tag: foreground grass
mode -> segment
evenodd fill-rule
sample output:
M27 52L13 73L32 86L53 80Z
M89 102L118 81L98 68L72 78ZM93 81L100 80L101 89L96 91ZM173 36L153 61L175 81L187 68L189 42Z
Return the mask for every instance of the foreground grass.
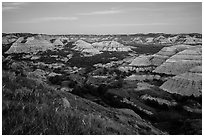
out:
M90 121L90 116L86 116L82 114L79 110L71 108L66 107L63 103L62 96L61 94L50 87L44 84L28 78L20 76L15 76L15 74L10 72L3 71L3 77L2 100L2 134L6 135L7 134L42 134L103 134L105 133L101 126L102 122L98 119L93 117ZM99 130L97 127L101 127Z

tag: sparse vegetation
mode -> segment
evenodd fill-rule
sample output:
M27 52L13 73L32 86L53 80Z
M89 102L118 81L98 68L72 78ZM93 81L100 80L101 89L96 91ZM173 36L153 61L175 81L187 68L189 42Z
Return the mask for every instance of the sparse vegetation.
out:
M101 121L95 117L89 115L87 116L82 113L78 110L72 109L73 108L68 109L64 108L61 99L62 95L53 89L41 83L36 83L35 81L19 76L15 76L15 74L10 72L3 71L3 85L2 96L3 100L2 113L3 119L2 123L3 127L2 132L5 135L12 135L16 134L20 135L24 134L25 135L33 134L31 135L48 134L59 134L57 135L66 134L76 135L83 134L104 134L106 133L105 129L100 129L104 127L103 126ZM87 121L88 119L92 120L87 124L89 125L84 125L82 121Z
M143 43L148 36L157 37L162 36L166 38L175 36L177 35L159 33L157 34L151 33L149 34L119 35L63 35L69 39L65 40L59 38L64 45L53 50L41 51L35 55L23 53L18 54L14 53L10 54L4 54L14 42L7 44L3 44L3 59L2 63L3 67L2 78L2 133L5 135L37 135L44 134L59 135L64 134L68 135L99 134L163 134L163 132L170 134L201 134L202 108L202 96L197 97L191 96L184 96L176 94L170 94L159 87L170 78L174 76L169 74L152 72L157 66L150 65L146 70L146 66L138 66L132 69L122 72L119 67L129 67L133 57L142 54L153 54L159 51L165 46L171 45L162 45L158 43L146 44L138 44L133 38L140 36ZM79 51L71 49L76 45L72 44L83 37L89 43L104 41L103 39L110 40L114 40L127 46L134 46L131 52L115 52L103 51L103 53L92 56L83 56L84 54ZM27 38L33 36L40 37L53 45L58 36L53 37L49 41L49 35L39 34L20 34L12 34L14 38L25 37L21 43L25 43ZM132 116L119 110L121 109L130 109ZM135 73L136 80L127 78ZM184 39L187 35L181 34L180 38ZM196 37L203 37L196 33ZM152 75L149 79L144 77ZM3 34L3 36L9 36L9 34ZM38 58L31 59L32 56ZM194 36L194 33L188 36ZM139 116L133 116L134 114Z

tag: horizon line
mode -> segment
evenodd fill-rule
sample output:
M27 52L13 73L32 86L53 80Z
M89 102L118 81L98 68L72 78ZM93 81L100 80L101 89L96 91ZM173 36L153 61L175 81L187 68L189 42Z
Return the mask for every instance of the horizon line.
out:
M26 32L2 32L3 35L3 33L6 34L15 34L13 33L22 34L27 33L31 34L35 34L48 35L128 35L143 34L171 34L175 35L180 34L193 34L195 33L203 35L201 34L203 33L195 32L188 32L174 33L160 32L149 32L141 33L143 32L133 33L119 33L107 34L109 33L105 34L99 34L85 33L76 33L62 34L56 34L44 33L40 33Z

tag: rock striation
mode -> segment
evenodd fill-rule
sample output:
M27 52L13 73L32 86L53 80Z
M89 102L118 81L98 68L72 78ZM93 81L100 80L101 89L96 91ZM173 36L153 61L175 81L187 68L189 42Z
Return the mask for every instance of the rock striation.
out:
M100 42L96 42L92 44L92 46L100 51L127 51L125 52L130 51L131 51L131 48L129 47L127 47L120 43L116 41L104 41Z
M142 66L150 66L151 64L151 60L149 60L153 57L151 55L147 56L146 55L142 55L140 56L135 58L130 64L130 66L139 66L137 67Z
M196 97L201 95L202 93L202 73L195 73L187 72L173 77L165 82L160 88L168 92L173 93L179 94L183 96L192 96L190 95L196 96Z
M132 74L134 75L129 76L123 80L132 81L141 81L152 80L150 81L156 80L160 80L161 78L161 76L157 75L138 75Z
M191 46L187 45L189 46L178 46L171 48L170 47L163 49L159 52L157 54L163 55L161 54L165 53L163 59L164 59L162 62L161 58L157 63L159 63L157 65L164 61L164 63L163 63L156 68L153 72L160 73L160 74L177 75L169 79L164 83L162 84L160 88L170 93L174 93L179 94L183 96L192 96L190 95L196 96L196 97L201 95L202 87L202 47L198 45L196 46ZM169 52L164 52L167 51Z
M202 50L201 46L195 46L197 47L192 47L188 49L184 50L180 52L179 52L168 59L162 64L155 69L154 72L159 73L161 73L173 75L181 74L186 72L192 68L196 66L198 66L202 64Z
M136 37L131 41L133 41L138 44L156 44L167 45L171 45L188 44L195 45L202 44L202 40L201 38L196 36L197 35L191 36L190 36L186 34L171 35L169 36L162 35L148 36L148 33L147 36L142 36L144 37L140 36Z
M198 44L202 44L202 39L198 38L197 39L194 35L193 37L188 36L185 38L183 43L186 44L192 44L193 45Z
M52 43L56 46L63 46L64 44L62 42L60 38L57 39Z
M4 37L2 37L2 44L4 45L9 44L17 40L19 38L17 36L13 35L8 35Z
M79 51L85 54L93 55L100 54L104 51L130 51L132 50L128 47L124 46L124 45L119 43L115 41L108 41L96 42L91 44L83 40L78 40L73 44L76 45L76 46L71 49Z
M141 67L147 66L145 67L152 66L159 66L172 56L179 52L189 48L191 48L194 46L186 45L177 45L173 46L167 47L162 48L159 52L153 55L142 55L135 58L129 65L132 66Z
M51 50L55 48L54 47L51 43L46 40L45 40L40 37L28 37L26 40L24 37L20 37L16 42L15 41L7 52L6 50L6 54L19 53L36 53L40 51L45 51L49 49Z
M143 71L151 71L158 66L159 66L172 56L178 53L179 52L189 48L191 48L194 46L186 45L177 45L173 46L167 47L162 48L159 52L153 55L141 55L133 59L130 64L125 66L121 66L118 68L122 71L126 71L126 72L130 71L134 71L138 72Z
M97 49L96 49L89 43L82 40L78 40L73 44L76 45L76 46L71 49L79 51L85 54L96 55L96 54L100 54L101 52Z
M152 65L158 66L162 64L164 62L169 58L179 52L192 47L193 46L187 45L180 44L182 45L178 45L167 47L162 48L159 52L153 55L151 59Z
M174 77L170 78L164 83L162 85L160 88L170 93L174 93L179 94L183 96L189 96L193 95L195 96L199 96L201 95L202 85L202 47L199 45L193 46L189 45L185 45L181 44L183 45L178 45L167 47L165 47L162 49L157 53L153 55L142 55L138 57L135 58L129 65L129 66L133 66L139 68L143 68L143 69L151 66L155 66L157 68L152 67L153 71L154 72L158 74L158 76L156 75L132 75L126 78L125 80L137 80L141 81L148 80L159 80L160 78L160 74L174 75Z
M140 98L144 100L154 101L158 103L160 105L174 106L177 105L176 101L172 100L169 101L169 100L164 99L156 97L152 97L151 95L145 94L146 95L142 95Z

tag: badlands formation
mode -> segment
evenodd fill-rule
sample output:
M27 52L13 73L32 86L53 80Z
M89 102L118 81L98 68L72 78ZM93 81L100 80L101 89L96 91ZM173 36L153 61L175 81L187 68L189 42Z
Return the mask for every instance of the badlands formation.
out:
M124 46L124 45L119 43L115 41L104 41L100 42L96 42L92 44L94 48L98 49L100 51L127 51L125 52L130 51L132 50L128 47Z
M130 66L136 66L138 67L143 66L147 67L151 66L155 66L155 68L152 72L159 74L171 75L176 76L171 78L162 85L161 88L166 91L171 93L175 93L186 96L192 96L190 95L199 96L201 95L202 85L202 74L200 73L194 73L192 70L199 68L202 66L202 46L198 45L199 46L181 45L175 45L177 46L165 47L162 49L157 53L153 55L140 56L135 58L130 64Z
M54 45L40 37L28 37L27 39L22 37L21 37L17 39L12 45L10 49L6 52L7 54L16 53L36 53L40 51L45 51L49 49L54 49Z
M160 74L175 76L170 79L164 83L161 87L164 90L171 93L177 93L183 95L194 95L201 92L201 75L190 72L190 69L202 65L202 47L200 44L202 43L201 39L195 36L191 36L187 35L184 36L178 35L170 37L165 37L162 35L155 37L142 37L140 36L133 39L135 43L145 44L149 43L166 44L166 45L174 43L174 46L167 46L163 47L160 51L152 55L140 55L132 60L132 62L127 65L123 65L119 67L120 70L128 72L129 71L134 71L138 72L145 71L152 71L153 73ZM124 41L120 40L120 38L115 38L111 37L103 38L104 40L88 42L90 39L86 40L85 38L77 39L73 37L59 36L54 36L50 37L47 35L37 35L25 37L18 37L14 35L6 35L3 39L3 45L7 45L11 44L10 48L4 54L19 53L29 53L37 54L40 50L41 52L49 50L55 51L64 49L64 45L71 41L76 40L73 44L72 50L79 51L83 56L88 57L98 55L104 52L135 52L130 47L132 46L127 46L123 45ZM30 59L38 59L40 56L34 56ZM69 61L68 57L63 59L64 60ZM174 84L179 83L180 87ZM189 77L193 75L191 80ZM183 90L179 90L182 86ZM97 40L100 38L94 38ZM189 89L188 93L186 89ZM116 40L121 41L117 42Z
M188 48L184 50L177 53L169 58L162 64L156 68L153 72L157 73L161 73L169 75L176 75L176 76L170 79L161 86L161 88L171 93L175 93L188 96L194 95L195 96L199 96L201 95L202 87L202 73L195 73L191 70L193 70L201 66L202 66L202 46L190 47L190 49L187 45Z
M78 131L84 131L80 134L170 134L202 134L202 128L202 35L194 33L190 34L172 34L156 33L124 35L52 35L40 34L18 33L7 34L3 33L2 41L3 57L2 55L3 81L2 87L3 105L2 109L3 119L3 133L18 134L34 132L33 127L43 122L47 130L39 128L35 133L40 134L53 133L52 125L63 124L68 127L72 127ZM66 133L62 125L57 131L61 133ZM25 121L24 116L29 122L25 123L20 123ZM22 131L23 127L29 130ZM9 123L8 120L14 123L14 125ZM38 123L30 123L31 120ZM27 114L27 110L32 113ZM44 121L44 117L49 121ZM7 113L11 111L15 113ZM21 122L18 118L22 118Z
M71 48L78 51L82 51L81 52L86 54L87 53L91 55L94 55L102 53L103 51L107 51L111 52L112 51L117 52L117 51L121 52L119 51L123 51L127 52L132 50L128 47L124 46L124 45L119 43L115 41L108 41L96 42L91 44L82 40L78 40L73 44L77 46Z
M186 96L190 96L192 95L196 97L201 95L202 93L202 73L187 72L182 74L181 74L173 77L164 83L160 88L168 92L173 93L174 93Z
M98 50L99 49L94 48L91 44L86 42L82 40L79 40L75 42L74 45L77 45L71 49L78 51L79 51L85 54L88 53L86 54L94 55L102 53Z

